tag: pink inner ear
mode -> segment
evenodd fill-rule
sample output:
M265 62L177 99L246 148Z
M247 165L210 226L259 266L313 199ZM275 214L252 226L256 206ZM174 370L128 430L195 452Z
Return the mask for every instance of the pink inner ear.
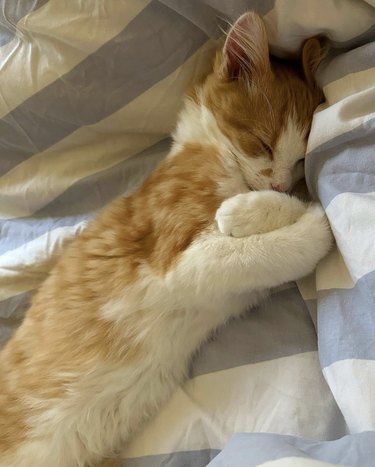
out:
M228 37L225 51L227 56L228 68L228 72L231 78L238 77L241 68L241 64L246 63L247 58L244 49L236 41L233 37Z
M241 68L249 68L249 58L246 52L246 45L249 41L248 37L251 33L251 17L247 14L243 14L236 22L229 33L224 47L224 51L227 57L228 73L232 79L238 76Z
M260 16L254 12L248 12L241 16L236 22L228 34L224 49L224 57L226 60L226 76L233 79L243 73L247 80L255 78L262 78L270 69L270 64L267 35L264 22Z

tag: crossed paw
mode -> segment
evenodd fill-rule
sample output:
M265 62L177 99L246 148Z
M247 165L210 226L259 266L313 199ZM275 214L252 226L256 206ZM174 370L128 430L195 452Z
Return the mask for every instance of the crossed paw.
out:
M242 237L269 232L294 223L306 210L308 205L297 199L286 194L273 191L255 191L242 194L239 194L224 201L219 208L216 213L215 219L217 223L219 231L224 234L235 237Z

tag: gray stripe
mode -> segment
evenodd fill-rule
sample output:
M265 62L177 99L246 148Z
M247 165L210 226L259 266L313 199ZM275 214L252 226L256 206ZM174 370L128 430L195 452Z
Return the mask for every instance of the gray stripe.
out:
M0 227L2 234L2 238L0 244L0 253L3 254L13 250L35 239L48 232L61 227L67 227L76 225L82 221L92 218L95 212L82 213L81 215L69 215L62 217L58 217L59 213L57 212L53 215L39 218L37 213L31 218L22 218L11 220L0 221Z
M341 41L337 41L331 40L330 42L333 47L341 49L348 49L360 46L375 40L375 23L369 29L358 35L350 39ZM374 9L370 5L366 5L369 10L369 14L373 14ZM322 31L323 33L326 31Z
M114 198L122 194L129 195L143 182L168 151L170 144L170 139L164 139L136 155L109 168L91 175L80 180L71 186L54 200L35 213L32 217L7 220L0 221L0 230L2 234L2 239L0 243L0 254L14 249L58 227L63 227L75 225L84 220L91 218L96 212ZM6 202L11 203L11 199Z
M124 106L153 85L171 73L183 63L207 40L207 36L201 30L185 19L157 1L153 1L136 16L121 33L77 65L74 69L29 98L0 121L0 133L1 175L31 156L46 149L82 126L96 123Z
M19 20L31 12L39 8L48 2L48 0L24 0L20 1L14 0L0 0L0 46L7 44L13 39L16 33L16 27Z
M27 292L12 297L6 300L0 301L0 348L6 343L17 328L21 323L24 315L30 303L32 292Z
M337 361L348 359L362 359L375 360L375 270L360 279L352 289L339 289L320 291L318 295L318 331L320 360L322 367L326 367Z
M195 377L202 374L209 373L252 363L270 360L281 357L317 350L317 345L315 329L305 304L297 288L296 287L276 293L266 302L258 307L247 312L243 318L228 323L204 346L192 365L191 376Z
M9 340L21 323L23 319L17 319L9 318L5 319L0 317L0 351L2 347Z
M145 456L137 458L129 458L124 460L123 467L204 467L221 451L212 449L203 450L180 452L176 452L158 455L149 456Z
M315 330L317 330L317 300L315 299L308 299L310 300L305 300L305 304L309 312L310 317L313 323Z
M0 350L3 345L7 342L21 323L23 319L24 314L29 305L31 294L28 292L24 294L20 294L16 296L0 302Z
M25 292L11 297L7 299L0 301L0 318L5 320L6 319L13 319L17 321L21 320L26 310L29 305L31 298L31 292Z
M204 1L200 0L160 0L161 3L167 6L180 15L189 21L202 31L209 37L214 38L218 37L221 33L218 25L220 21L212 7L206 5Z
M227 16L231 21L235 21L240 15L249 10L256 10L259 14L264 15L274 7L275 0L228 0L224 2L221 0L204 0L206 4L208 4L214 8L223 15Z
M169 7L190 21L212 38L218 37L221 33L221 29L226 30L228 26L227 21L233 22L242 14L250 9L255 10L262 15L266 14L274 6L275 0L228 0L224 2L221 0L159 0L165 5Z
M321 87L325 86L329 83L341 78L351 73L355 73L375 67L375 42L373 42L345 53L335 50L330 53L330 54L319 67L317 74L317 81Z
M346 192L365 193L375 191L375 119L371 119L358 127L331 140L317 148L307 155L305 165L306 179L309 190L313 197L320 200L325 208L337 194ZM343 108L342 113L346 112Z
M264 433L246 433L236 434L219 455L210 463L208 467L225 467L229 466L244 467L255 467L268 461L291 457L300 457L354 467L373 467L375 456L375 431L349 435L337 440L320 442L307 440L291 436Z

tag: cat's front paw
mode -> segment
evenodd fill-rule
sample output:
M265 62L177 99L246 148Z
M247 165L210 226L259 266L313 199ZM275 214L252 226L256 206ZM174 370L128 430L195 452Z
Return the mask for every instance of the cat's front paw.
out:
M239 194L224 201L219 208L216 213L215 219L220 232L226 235L236 237L244 237L256 233L256 225L252 222L249 210L249 204L248 193L244 194Z
M306 210L306 205L299 200L286 194L273 191L260 191L258 192L250 192L237 195L224 201L219 208L216 213L215 219L217 223L219 231L224 234L235 237L244 237L256 234L260 234L272 231L295 222Z
M314 255L319 259L323 258L326 255L333 245L334 239L328 219L322 206L317 203L311 203L303 216L302 215L301 221L306 222L308 226L308 235L311 240L311 244L314 245Z

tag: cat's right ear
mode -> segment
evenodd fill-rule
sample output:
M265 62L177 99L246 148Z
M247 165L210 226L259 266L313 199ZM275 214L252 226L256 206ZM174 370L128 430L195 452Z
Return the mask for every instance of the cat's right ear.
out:
M329 50L329 46L328 42L326 38L320 36L316 36L305 41L302 47L302 62L304 74L307 81L310 86L315 86L315 81L314 76L316 72L318 67L322 61L326 56Z
M251 81L256 78L260 78L271 70L267 35L264 23L261 17L254 12L249 12L242 15L231 28L227 36L222 52L217 57L214 70L222 79L236 79L241 76Z

